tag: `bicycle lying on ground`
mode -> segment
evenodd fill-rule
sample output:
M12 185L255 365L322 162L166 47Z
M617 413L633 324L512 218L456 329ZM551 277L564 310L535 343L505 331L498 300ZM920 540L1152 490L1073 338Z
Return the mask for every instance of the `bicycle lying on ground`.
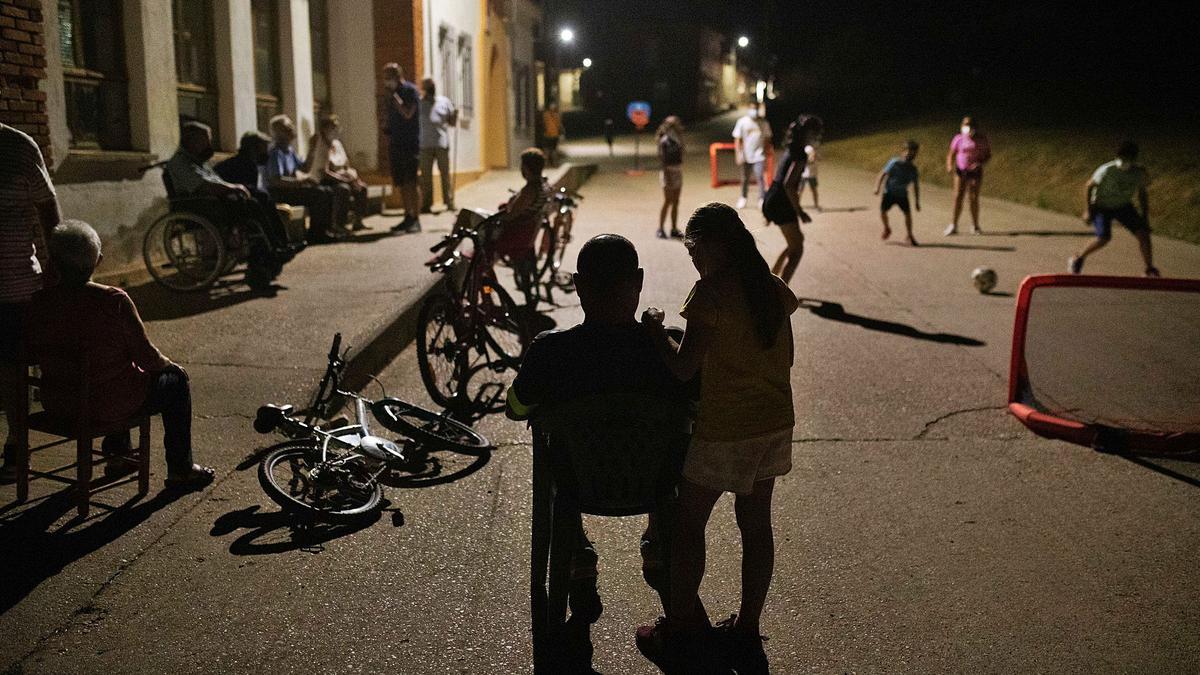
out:
M405 470L410 464L410 452L418 445L479 456L490 451L493 445L484 437L461 422L390 396L373 401L360 395L338 389L346 365L339 334L334 336L327 367L311 405L298 418L292 405L264 405L258 409L253 428L263 435L277 431L292 439L271 448L259 463L258 478L263 491L287 512L335 523L349 522L371 515L381 505L382 489L378 478L387 470ZM346 400L353 400L356 423L322 429L315 421L332 417ZM402 438L397 442L372 434L369 416Z
M463 227L432 248L432 252L453 251L445 259L431 266L431 271L446 274L445 292L434 294L426 300L419 313L417 350L420 373L431 398L440 406L486 412L503 410L507 385L518 368L530 338L528 327L513 299L496 279L493 257L485 244L497 216L485 217L474 229ZM469 253L457 249L467 239L474 245Z

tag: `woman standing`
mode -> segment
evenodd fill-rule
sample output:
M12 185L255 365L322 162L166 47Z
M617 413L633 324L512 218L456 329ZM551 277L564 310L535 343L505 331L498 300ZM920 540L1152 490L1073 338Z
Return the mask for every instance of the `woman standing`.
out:
M734 508L742 546L741 604L736 615L717 624L731 664L740 673L768 673L759 624L773 574L774 552L771 506L775 478L790 472L794 414L789 372L793 362L793 337L789 317L798 307L797 299L782 280L771 274L752 236L732 206L712 202L696 210L687 223L685 244L700 277L683 305L686 330L678 348L663 330L661 310L648 310L643 317L672 373L683 382L700 373L701 391L697 425L684 464L670 564L671 594L665 619L637 630L638 649L667 672L697 672L692 663L711 639L708 616L698 593L705 572L705 529L715 504L724 492L735 493Z
M959 220L962 211L964 195L969 195L974 234L981 234L979 223L979 200L984 164L991 159L990 145L986 136L979 131L970 116L965 116L962 121L960 131L951 141L946 159L946 173L955 173L954 186L955 195L952 221L943 232L946 237L956 234Z
M656 132L658 154L661 165L660 175L664 198L660 214L657 236L661 239L669 238L664 229L664 223L669 210L671 222L670 238L683 237L677 227L678 208L682 185L682 168L684 149L682 137L683 127L678 116L673 115L666 117Z
M806 146L812 144L820 135L823 129L823 122L818 116L802 115L788 127L785 139L785 151L763 204L763 214L767 221L779 226L786 240L786 248L780 254L772 268L772 272L789 284L803 254L804 237L800 229L800 222L811 223L811 218L801 209L799 201L799 190L807 162Z

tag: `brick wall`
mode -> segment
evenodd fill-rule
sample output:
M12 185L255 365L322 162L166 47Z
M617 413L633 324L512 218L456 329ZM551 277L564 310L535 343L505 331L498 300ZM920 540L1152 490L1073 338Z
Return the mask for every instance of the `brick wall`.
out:
M0 0L0 121L28 133L40 146L48 164L52 161L45 93L39 89L39 82L46 77L45 46L41 0Z

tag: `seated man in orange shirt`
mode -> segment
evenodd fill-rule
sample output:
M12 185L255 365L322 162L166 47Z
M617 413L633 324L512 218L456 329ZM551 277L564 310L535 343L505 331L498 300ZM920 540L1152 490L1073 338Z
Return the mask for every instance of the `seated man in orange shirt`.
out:
M150 342L135 306L124 290L91 282L91 276L101 258L99 237L88 224L77 220L66 220L52 231L49 244L50 259L61 280L57 286L39 291L33 296L27 323L28 349L41 365L43 379L41 393L46 412L69 420L78 415L77 398L72 389L79 375L71 365L40 358L39 349L50 347L88 352L89 399L87 403L90 419L99 424L122 422L140 413L162 416L167 465L166 486L172 488L197 489L213 481L214 470L193 463L191 437L191 401L188 377L182 367L168 359ZM118 454L129 449L128 433L105 438L102 447L106 454ZM106 465L106 475L121 474L132 467L111 462Z

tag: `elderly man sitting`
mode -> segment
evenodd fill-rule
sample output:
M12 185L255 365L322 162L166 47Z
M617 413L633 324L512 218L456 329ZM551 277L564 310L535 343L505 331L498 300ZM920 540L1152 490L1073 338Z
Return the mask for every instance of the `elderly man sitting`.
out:
M91 282L91 276L102 257L100 237L87 223L70 219L53 229L49 244L50 259L61 280L59 285L34 294L28 318L28 348L36 358L40 348L53 347L88 351L89 413L97 423L117 423L140 413L162 416L167 465L166 485L171 488L196 489L213 481L214 469L192 463L191 402L188 374L164 355L150 342L135 306L124 290ZM48 413L68 419L77 415L73 385L79 376L69 365L41 359L43 379L41 395L44 408ZM130 439L126 436L104 438L102 449L111 454L129 450ZM118 473L115 461L106 465L106 473Z

